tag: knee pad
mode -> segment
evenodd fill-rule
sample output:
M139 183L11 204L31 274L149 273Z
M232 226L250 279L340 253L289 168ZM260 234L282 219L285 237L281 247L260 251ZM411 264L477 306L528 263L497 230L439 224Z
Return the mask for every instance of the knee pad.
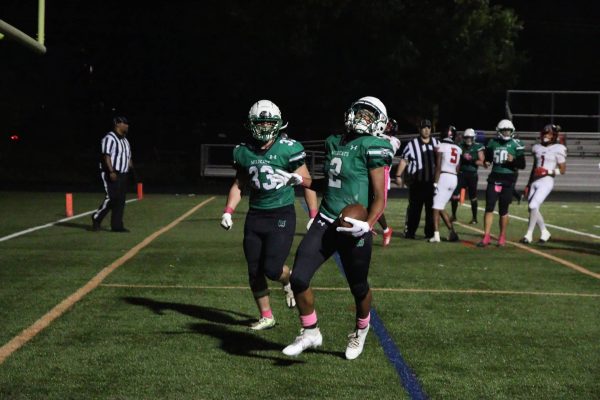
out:
M295 294L301 293L308 289L311 283L296 274L292 273L290 277L290 282L292 290Z
M265 276L269 279L273 281L278 281L283 273L283 265L282 265L278 268L270 268L266 264L265 269Z
M369 285L367 281L360 283L351 285L350 289L352 294L357 301L360 301L364 299L368 293L369 289Z

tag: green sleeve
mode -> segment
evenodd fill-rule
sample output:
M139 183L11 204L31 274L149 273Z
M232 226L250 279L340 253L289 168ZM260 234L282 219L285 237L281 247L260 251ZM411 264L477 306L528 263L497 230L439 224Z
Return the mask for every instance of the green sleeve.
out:
M385 166L391 166L393 157L393 149L391 145L388 141L382 139L374 138L375 140L367 142L366 155L366 164L368 169L374 169Z

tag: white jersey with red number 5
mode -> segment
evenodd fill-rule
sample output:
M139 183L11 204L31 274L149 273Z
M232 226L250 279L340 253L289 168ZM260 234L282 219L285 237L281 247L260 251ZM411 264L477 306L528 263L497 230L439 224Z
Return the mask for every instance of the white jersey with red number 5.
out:
M536 166L545 168L547 170L551 171L557 168L557 164L565 163L566 159L566 148L564 145L556 143L548 146L544 146L540 144L533 145L532 149L536 162Z
M461 154L462 154L462 149L454 143L444 142L440 142L436 149L438 153L441 153L441 172L456 174L457 172L457 167L459 163Z

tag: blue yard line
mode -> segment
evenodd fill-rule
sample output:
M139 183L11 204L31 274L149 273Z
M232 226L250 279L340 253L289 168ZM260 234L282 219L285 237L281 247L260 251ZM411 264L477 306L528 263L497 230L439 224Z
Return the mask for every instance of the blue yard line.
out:
M416 375L405 361L392 338L387 331L383 322L379 317L375 309L371 307L371 317L370 324L377 336L386 356L397 372L400 378L401 383L410 396L411 400L423 400L428 398L421 386ZM341 274L345 276L340 256L336 251L333 256Z
M377 336L386 356L396 370L400 378L401 383L409 395L412 400L423 400L428 398L421 385L416 375L405 361L392 338L387 331L383 322L373 307L371 309L371 319L370 323ZM345 277L345 274L339 254L335 251L333 258L341 274ZM303 205L306 211L306 204Z

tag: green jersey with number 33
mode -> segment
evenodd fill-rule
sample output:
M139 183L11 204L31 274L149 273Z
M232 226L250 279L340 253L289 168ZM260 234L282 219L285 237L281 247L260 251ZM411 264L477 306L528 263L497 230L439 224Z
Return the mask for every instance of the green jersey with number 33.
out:
M508 154L512 155L514 160L524 154L524 146L520 140L513 138L511 140L505 141L495 139L491 139L487 144L486 151L491 154L493 163L492 173L503 174L509 174L513 175L516 173L514 169L510 168L505 165L508 160Z
M344 207L350 204L360 203L367 208L369 204L370 182L369 170L391 165L393 154L392 146L389 141L373 136L367 135L354 137L347 141L346 135L333 135L326 139L326 157L324 169L328 184L319 211L331 219L337 218Z
M295 199L294 187L288 186L275 187L278 185L271 178L276 169L292 172L304 164L306 155L302 144L292 139L279 137L268 150L264 151L243 143L237 146L233 152L234 166L240 175L246 176L250 189L249 200L250 208L259 209L273 209L293 204Z

